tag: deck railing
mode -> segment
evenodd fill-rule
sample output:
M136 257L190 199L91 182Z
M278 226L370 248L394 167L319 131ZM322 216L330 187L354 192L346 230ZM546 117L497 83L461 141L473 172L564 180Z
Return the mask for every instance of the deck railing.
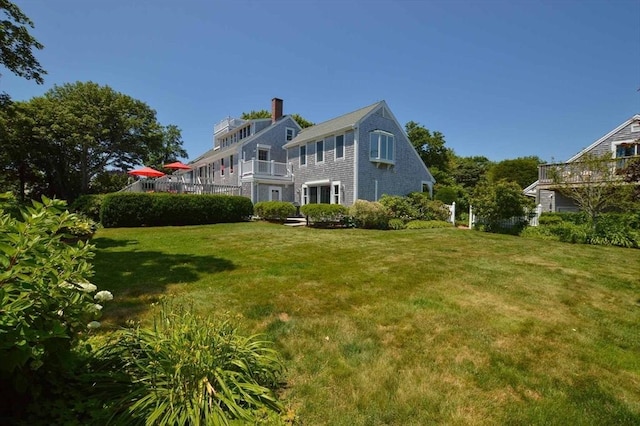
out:
M148 179L141 179L126 187L120 192L160 192L184 194L211 194L234 195L242 195L241 186L228 185L176 182Z
M580 184L616 180L620 179L619 172L624 169L630 160L638 157L624 157L610 160L604 161L602 165L597 164L597 170L593 170L593 162L575 162L548 164L543 164L539 166L539 184L543 184L552 185L557 183L570 184Z
M273 161L253 160L249 160L242 163L242 176L255 175L277 177L290 177L291 173L286 163L281 163Z

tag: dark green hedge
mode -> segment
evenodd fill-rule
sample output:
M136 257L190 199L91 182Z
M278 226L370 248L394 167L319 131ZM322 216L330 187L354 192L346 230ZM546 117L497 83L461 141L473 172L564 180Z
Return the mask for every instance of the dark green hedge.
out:
M295 215L296 211L295 207L291 202L275 201L265 201L256 203L254 207L254 213L262 219L269 221L284 222L289 217Z
M105 196L104 194L91 194L87 195L82 195L75 200L71 205L70 208L72 211L82 213L93 220L97 222L100 220L100 213L102 201Z
M110 227L169 226L192 225L247 221L253 213L253 205L249 198L238 196L148 193L118 193L106 195L103 200L100 216L103 227Z
M305 215L309 224L313 226L333 226L342 224L348 213L347 207L337 204L309 204L301 206L301 213Z

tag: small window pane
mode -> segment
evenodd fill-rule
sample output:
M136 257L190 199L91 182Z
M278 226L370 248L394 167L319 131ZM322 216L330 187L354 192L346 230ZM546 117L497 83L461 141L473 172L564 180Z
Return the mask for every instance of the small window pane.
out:
M387 136L383 134L384 135L380 135L380 158L384 159L387 158Z
M388 154L387 159L391 161L394 161L394 143L395 141L393 136L389 136L388 139Z
M317 162L321 162L323 161L324 147L323 141L320 141L316 142L316 160Z
M306 145L302 145L301 147L300 145L300 165L306 165Z
M370 157L373 158L378 158L379 154L378 139L379 135L373 132L370 136Z
M340 136L336 136L336 158L342 158L344 155L344 136L342 135L338 135Z

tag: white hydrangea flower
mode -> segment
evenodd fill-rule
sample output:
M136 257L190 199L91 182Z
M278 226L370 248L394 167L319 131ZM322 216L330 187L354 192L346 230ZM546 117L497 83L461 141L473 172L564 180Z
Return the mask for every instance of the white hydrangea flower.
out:
M102 302L113 300L113 296L111 292L110 291L103 290L96 293L95 297L93 298L97 301Z
M75 283L80 287L79 289L84 292L89 293L91 293L97 290L97 286L87 281L83 281L85 282L81 282Z
M97 321L92 321L86 326L90 329L96 329L100 327L101 325L101 323Z
M99 304L94 304L93 306L94 310L98 311L102 310L103 306Z

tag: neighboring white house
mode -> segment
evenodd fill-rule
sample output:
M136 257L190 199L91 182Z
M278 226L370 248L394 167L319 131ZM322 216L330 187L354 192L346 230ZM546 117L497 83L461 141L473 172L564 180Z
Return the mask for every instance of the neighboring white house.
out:
M542 212L578 211L578 207L572 199L567 197L557 190L557 185L553 178L554 174L561 174L565 175L576 169L572 165L579 164L584 154L592 154L598 156L611 156L611 168L621 169L631 158L640 156L640 115L636 114L563 163L543 164L539 166L539 179L524 189L524 194L536 198L536 204L542 205Z

